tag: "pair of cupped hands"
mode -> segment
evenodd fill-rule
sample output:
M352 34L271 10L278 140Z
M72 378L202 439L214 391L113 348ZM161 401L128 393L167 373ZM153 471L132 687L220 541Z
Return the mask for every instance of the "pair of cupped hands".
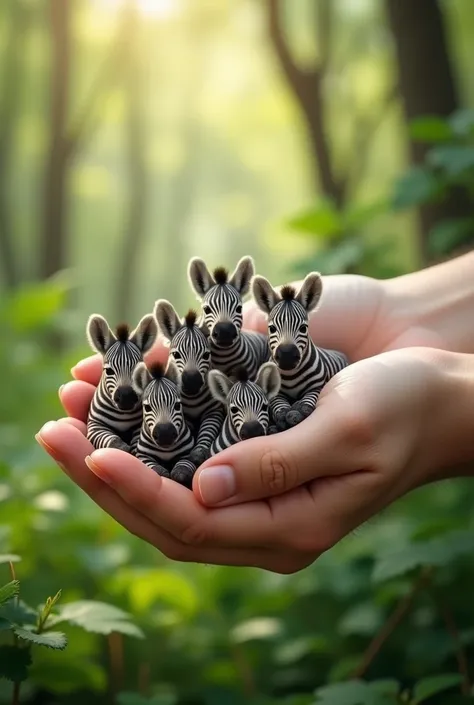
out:
M382 282L357 275L325 276L320 308L310 317L310 331L315 344L345 352L353 363L335 376L323 389L315 412L296 427L278 434L243 441L207 460L195 473L192 491L157 474L134 457L115 449L95 450L85 436L88 409L101 373L101 358L96 355L82 360L72 369L73 380L62 386L59 393L67 417L46 423L35 438L73 481L128 531L151 544L171 560L223 565L250 566L285 574L301 570L362 523L407 492L430 481L445 461L438 449L434 454L427 433L435 432L440 403L446 403L444 370L448 363L437 336L396 312ZM266 319L251 301L244 306L244 328L266 332ZM168 352L159 342L145 360L166 360Z

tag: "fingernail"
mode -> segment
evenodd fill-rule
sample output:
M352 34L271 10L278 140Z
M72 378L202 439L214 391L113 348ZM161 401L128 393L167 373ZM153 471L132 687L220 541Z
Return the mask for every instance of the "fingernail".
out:
M39 445L58 463L59 455L51 446L47 444L41 436L39 431L35 436L35 438Z
M59 387L58 391L58 395L60 399L61 397L61 393L65 385L63 384Z
M100 479L104 482L110 485L112 484L111 479L103 469L98 465L94 461L91 456L86 456L84 461L87 467Z
M72 377L75 377L75 373L77 368L77 365L73 366L70 370L70 374L71 372Z
M212 466L201 471L198 482L201 496L205 504L214 505L230 498L235 494L235 478L233 469L229 466Z

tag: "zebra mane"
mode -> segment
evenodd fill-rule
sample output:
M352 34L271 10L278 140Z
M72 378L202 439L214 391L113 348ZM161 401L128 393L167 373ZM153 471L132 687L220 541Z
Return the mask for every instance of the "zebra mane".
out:
M223 285L227 283L228 279L228 270L224 267L218 267L214 269L213 274L214 279L217 284Z
M196 323L198 316L197 312L195 310L191 309L189 309L184 318L184 322L187 328L193 328Z
M150 374L153 379L157 380L162 379L165 375L166 371L166 367L163 363L159 362L154 362L149 365L148 369Z
M247 368L243 366L238 366L234 371L234 375L238 382L245 382L249 381L249 376Z
M128 324L126 323L122 323L117 325L115 332L117 339L122 342L127 342L129 338L130 332L130 328Z
M291 301L295 299L296 295L296 291L294 287L290 285L283 285L280 290L280 294L283 300L286 301Z

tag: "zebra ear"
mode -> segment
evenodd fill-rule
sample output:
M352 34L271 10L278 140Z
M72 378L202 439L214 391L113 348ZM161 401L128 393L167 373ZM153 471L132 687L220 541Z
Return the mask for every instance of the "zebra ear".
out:
M234 271L230 277L228 283L238 291L241 297L244 297L250 289L251 280L255 273L255 268L253 259L249 256L245 256L239 260Z
M173 359L169 356L165 376L171 381L179 388L180 386L180 376L179 371Z
M216 369L211 369L208 374L208 384L211 394L215 399L223 404L226 404L228 395L234 383L221 371Z
M212 275L209 271L204 261L201 258L195 257L189 261L188 268L188 279L191 286L199 298L204 297L207 292L216 284Z
M86 333L89 344L94 351L104 355L109 348L117 339L114 333L110 328L105 318L98 314L92 314L89 318L87 324Z
M148 384L152 381L152 377L145 363L146 362L140 362L134 370L132 377L132 383L135 390L141 395L143 394Z
M268 315L278 302L282 300L280 294L273 288L268 280L264 277L259 275L255 275L252 280L252 295L259 309Z
M276 364L270 361L263 364L259 369L256 379L256 384L260 386L269 400L273 399L280 392L281 378L279 370Z
M321 297L323 284L321 274L318 272L312 272L306 276L295 298L306 310L308 313L314 310L317 306Z
M137 346L143 354L149 351L154 344L158 333L158 328L154 316L151 314L146 314L139 322L136 328L130 335L129 340Z
M154 315L161 333L162 333L164 337L171 341L177 331L181 328L182 324L173 306L168 300L161 299L155 302Z

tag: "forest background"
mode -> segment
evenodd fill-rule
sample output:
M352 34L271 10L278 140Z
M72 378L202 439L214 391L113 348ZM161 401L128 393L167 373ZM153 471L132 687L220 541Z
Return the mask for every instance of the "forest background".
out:
M33 436L42 423L61 414L56 392L74 362L85 354L85 320L93 310L110 319L136 321L164 296L182 312L195 301L186 280L186 264L192 255L231 268L241 255L253 255L258 271L279 284L316 269L325 274L348 272L387 279L471 249L474 239L474 3L469 0L13 0L1 0L0 9L0 356L3 372L0 402L0 576L0 599L0 703L97 703L175 705L370 705L474 702L474 566L473 485L467 480L425 488L405 498L298 575L282 576L255 570L174 564L121 528L68 481L36 445Z

